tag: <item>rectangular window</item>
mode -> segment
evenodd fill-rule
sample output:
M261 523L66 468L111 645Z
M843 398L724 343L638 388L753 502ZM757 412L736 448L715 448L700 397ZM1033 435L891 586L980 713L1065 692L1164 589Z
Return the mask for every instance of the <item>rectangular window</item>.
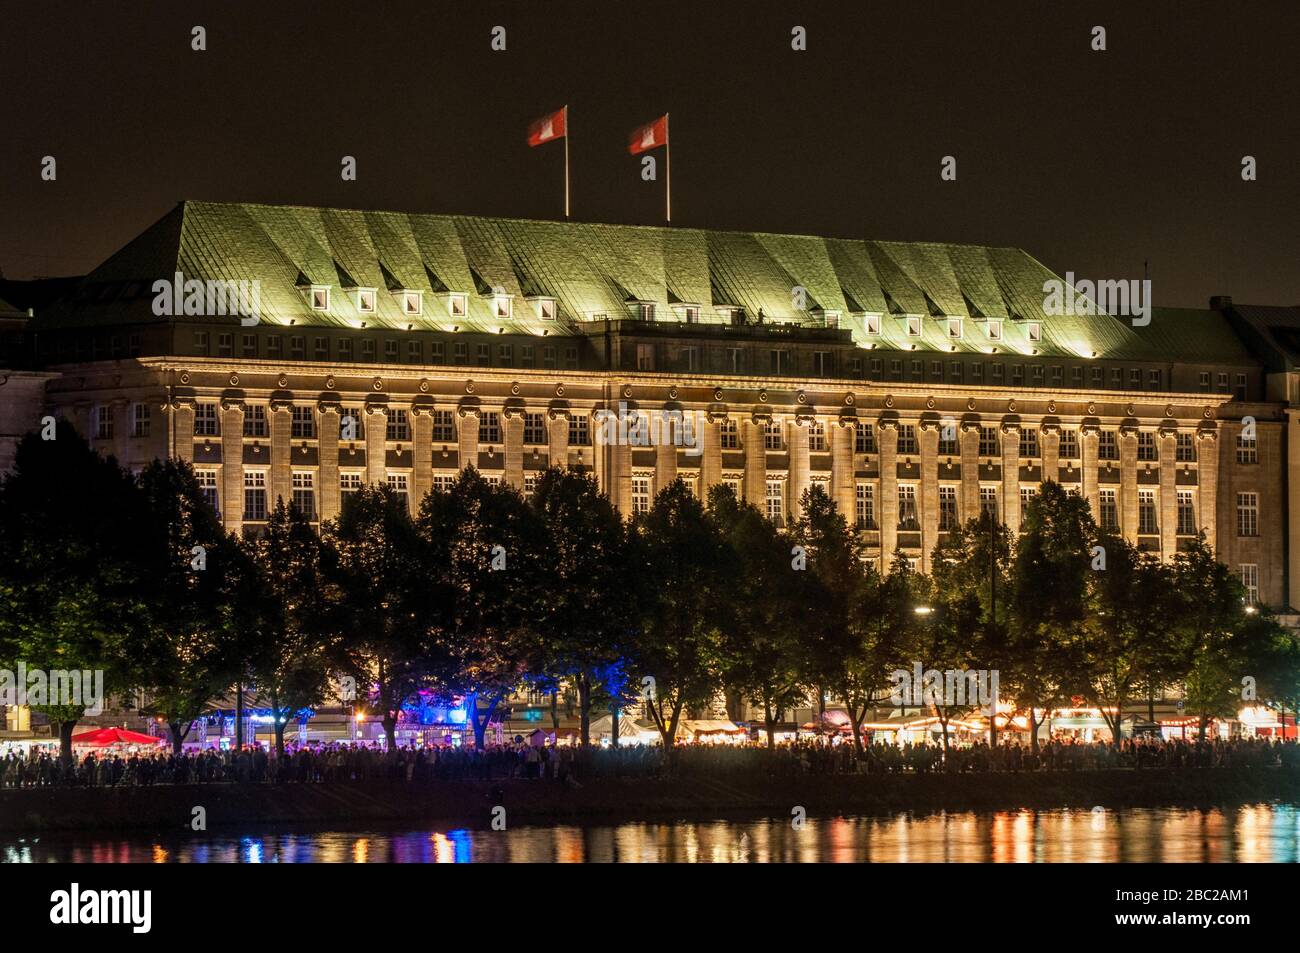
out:
M198 403L195 408L194 415L194 432L196 436L218 436L220 432L220 425L217 405L213 403Z
M981 486L979 490L980 505L981 513L989 515L995 522L998 518L998 491L996 487L986 486Z
M831 352L816 351L813 355L813 371L816 376L832 376L834 372L832 357Z
M1148 461L1153 462L1158 460L1158 455L1155 432L1141 431L1137 435L1137 460L1142 461Z
M947 421L940 426L937 453L942 456L956 456L960 455L960 449L955 422Z
M478 366L490 366L491 362L490 357L490 345L482 343L476 345L476 360Z
M196 470L195 473L201 494L210 507L220 515L217 472L213 470Z
M327 311L329 308L330 296L330 288L327 286L312 286L311 291L311 306L313 310L320 311Z
M922 320L920 316L908 316L906 319L906 335L909 337L920 337L922 334Z
M1240 564L1241 583L1245 589L1245 603L1252 606L1258 604L1259 598L1259 573L1257 564Z
M452 472L433 473L432 482L432 490L439 493L444 493L449 492L456 481L457 475Z
M386 439L390 441L410 441L410 430L408 412L403 409L390 409L387 416L386 433Z
M1071 459L1078 459L1080 456L1078 438L1078 433L1074 430L1064 430L1060 431L1058 454L1060 458Z
M864 332L868 335L879 335L881 332L881 315L875 314L865 314L863 319L864 323Z
M1176 531L1177 535L1191 536L1197 533L1193 490L1177 490L1177 510Z
M423 292L406 290L402 293L403 313L407 316L421 316L423 308Z
M1020 505L1023 519L1024 512L1037 496L1037 489L1033 487L1020 487Z
M651 501L651 495L650 490L651 480L650 476L634 476L632 482L632 509L634 514L644 514L649 512Z
M569 424L569 444L577 446L585 446L590 444L590 437L589 418L582 415L570 417Z
M399 473L389 472L387 475L387 484L391 491L405 502L407 498L409 490L409 475L405 473Z
M97 439L105 440L113 438L114 434L113 407L102 405L94 407L95 424L94 429Z
M297 405L292 408L291 435L293 439L313 439L316 435L315 430L314 409L310 406Z
M764 444L765 450L772 451L779 451L783 448L782 433L782 425L776 421L769 421L765 424L764 435Z
M1099 494L1099 507L1100 525L1103 530L1112 531L1118 531L1119 525L1117 499L1117 491L1113 489L1100 489Z
M1030 428L1025 428L1020 431L1019 438L1019 456L1022 458L1038 458L1040 455L1039 448L1038 431Z
M309 520L315 520L314 475L313 471L292 471L292 487L291 506L299 513Z
M352 362L354 354L354 343L352 339L348 338L342 338L338 340L338 353L340 362Z
M719 429L720 449L725 450L736 450L740 449L738 422L732 418L721 421Z
M918 453L918 446L915 425L903 424L898 426L898 438L897 453L901 455L914 455Z
M486 412L481 415L479 426L479 441L489 445L501 443L500 416L495 412Z
M765 502L767 518L778 526L783 526L784 520L783 481L767 481L765 489Z
M1155 490L1150 489L1138 489L1138 534L1143 535L1154 535L1159 533L1158 527Z
M876 525L874 509L874 485L867 482L860 482L856 484L855 491L856 526L861 529L874 529Z
M1238 373L1235 377L1234 398L1238 401L1244 402L1247 398L1247 376L1243 373Z
M898 497L898 530L903 531L916 531L920 529L916 495L916 486L912 484L901 484L897 487Z
M314 359L320 361L324 361L329 359L329 340L327 337L319 336L314 338Z
M978 456L985 457L996 457L1000 455L1000 448L999 435L995 427L988 427L980 426Z
M646 344L638 344L636 347L636 367L638 371L650 371L654 369L653 364L653 346Z
M1180 433L1176 435L1176 451L1175 458L1177 462L1197 462L1197 454L1194 435L1188 434Z
M149 436L151 427L151 409L148 404L141 402L133 404L132 421L132 436L140 438Z
M526 413L524 417L523 442L529 445L542 445L547 443L545 420L544 414L539 413Z
M871 423L857 422L855 429L855 453L876 453L874 434L874 427Z
M769 353L770 373L778 375L783 375L788 373L790 368L790 355L788 351L784 350L771 350Z
M813 453L823 453L827 451L827 444L825 426L822 422L817 421L810 424L808 428L809 447L809 451Z
M450 443L456 440L456 430L454 412L445 410L432 412L432 442Z
M958 340L962 338L962 319L957 317L950 317L947 321L947 332L950 339Z
M1255 537L1259 535L1258 517L1259 513L1258 494L1254 492L1243 492L1237 494L1237 536L1242 537Z
M342 498L345 500L358 491L362 485L362 473L359 471L340 471L340 490Z
M524 476L523 491L523 495L527 498L531 499L535 493L539 477L534 474L530 474Z
M1112 430L1103 430L1098 433L1098 460L1119 460L1117 432Z
M384 347L385 361L391 363L396 363L399 358L399 342L393 339L384 339Z
M267 513L266 484L266 472L261 470L246 470L244 474L244 510L243 519L247 521L261 521L266 519Z
M269 432L265 405L246 405L243 426L243 437L267 438Z
M1238 436L1237 441L1236 454L1237 464L1258 464L1257 438L1252 432L1249 437L1244 429Z
M956 530L958 526L956 487L951 485L941 485L938 489L939 515L939 531L944 532Z

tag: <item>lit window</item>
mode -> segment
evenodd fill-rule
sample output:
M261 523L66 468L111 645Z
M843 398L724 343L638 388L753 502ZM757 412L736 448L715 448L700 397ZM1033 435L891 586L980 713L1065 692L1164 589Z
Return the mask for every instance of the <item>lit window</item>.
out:
M939 508L939 531L952 531L958 529L956 487L949 485L939 486L938 492Z
M987 330L989 340L1000 341L1002 338L1002 320L989 320Z
M901 484L897 487L898 495L898 531L919 531L919 523L915 485L909 484Z
M1041 325L1036 322L1027 324L1027 335L1029 343L1039 343L1041 340Z
M959 318L949 318L947 322L947 329L949 338L954 339L958 339L962 338L962 320Z
M875 529L874 502L874 485L866 482L858 482L855 489L856 521L857 527L861 529Z
M651 477L647 476L634 476L632 482L632 509L634 514L649 513L651 497L650 490Z
M330 302L330 290L329 286L320 286L314 285L311 289L311 306L314 311L328 311Z
M881 332L881 316L876 314L868 314L864 316L864 329L866 334L871 335L879 335Z
M449 314L453 317L465 317L467 313L467 297L462 294L453 294L448 297L448 306Z
M403 313L408 316L418 316L422 314L423 308L423 292L407 290L402 293Z
M1259 513L1258 494L1254 492L1237 493L1237 536L1242 537L1255 537L1259 535L1259 528L1258 519Z
M906 334L910 337L920 337L922 333L922 320L920 316L909 316L906 320Z
M196 470L195 474L201 494L211 508L219 513L218 479L216 470Z
M366 313L373 313L376 309L376 289L363 288L358 290L357 304L359 312Z
M1241 564L1240 569L1242 585L1245 589L1245 604L1254 606L1259 602L1259 573L1257 564Z
M767 518L777 526L783 525L784 515L783 485L781 481L767 481L765 488L765 505Z
M512 315L512 300L509 296L503 295L497 295L494 299L494 313L497 318L502 319L509 319Z
M556 316L556 303L554 299L544 298L537 300L537 308L538 316L543 320L555 320Z

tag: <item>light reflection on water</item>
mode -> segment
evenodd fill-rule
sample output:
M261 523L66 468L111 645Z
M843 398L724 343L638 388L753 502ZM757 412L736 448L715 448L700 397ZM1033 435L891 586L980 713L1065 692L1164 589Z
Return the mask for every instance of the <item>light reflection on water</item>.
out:
M1095 862L1297 862L1300 858L1300 805L1260 805L1227 809L1125 809L1117 811L1055 810L808 819L797 832L787 820L626 823L606 826L521 827L502 832L464 829L400 831L261 833L243 836L212 834L189 839L102 835L58 835L19 839L0 836L0 860L8 862L302 863L627 862Z

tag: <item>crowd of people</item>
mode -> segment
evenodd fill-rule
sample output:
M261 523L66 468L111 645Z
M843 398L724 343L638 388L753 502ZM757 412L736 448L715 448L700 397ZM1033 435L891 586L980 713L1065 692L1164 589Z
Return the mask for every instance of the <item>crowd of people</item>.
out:
M490 781L519 778L574 784L580 779L604 777L659 777L667 770L680 776L766 775L1024 772L1162 768L1251 769L1275 766L1300 767L1300 744L1267 739L1195 740L1126 739L1118 743L1052 740L1035 751L1017 740L991 748L985 741L944 750L939 744L866 744L860 753L851 743L814 737L768 749L765 745L684 745L673 748L667 766L660 746L623 745L618 748L532 745L519 738L479 750L471 746L432 745L399 747L389 752L377 744L355 743L289 745L282 757L260 745L224 750L89 752L64 763L54 750L33 748L26 755L14 749L0 757L0 788L63 786L100 787L206 783L338 783L380 781L419 783L458 780Z

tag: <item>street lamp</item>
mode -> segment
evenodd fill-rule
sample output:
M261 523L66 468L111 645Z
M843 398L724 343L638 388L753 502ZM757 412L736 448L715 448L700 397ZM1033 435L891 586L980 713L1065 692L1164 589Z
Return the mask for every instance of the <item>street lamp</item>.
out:
M925 605L919 605L914 607L913 611L918 615L923 616L927 616L933 613L933 608Z

